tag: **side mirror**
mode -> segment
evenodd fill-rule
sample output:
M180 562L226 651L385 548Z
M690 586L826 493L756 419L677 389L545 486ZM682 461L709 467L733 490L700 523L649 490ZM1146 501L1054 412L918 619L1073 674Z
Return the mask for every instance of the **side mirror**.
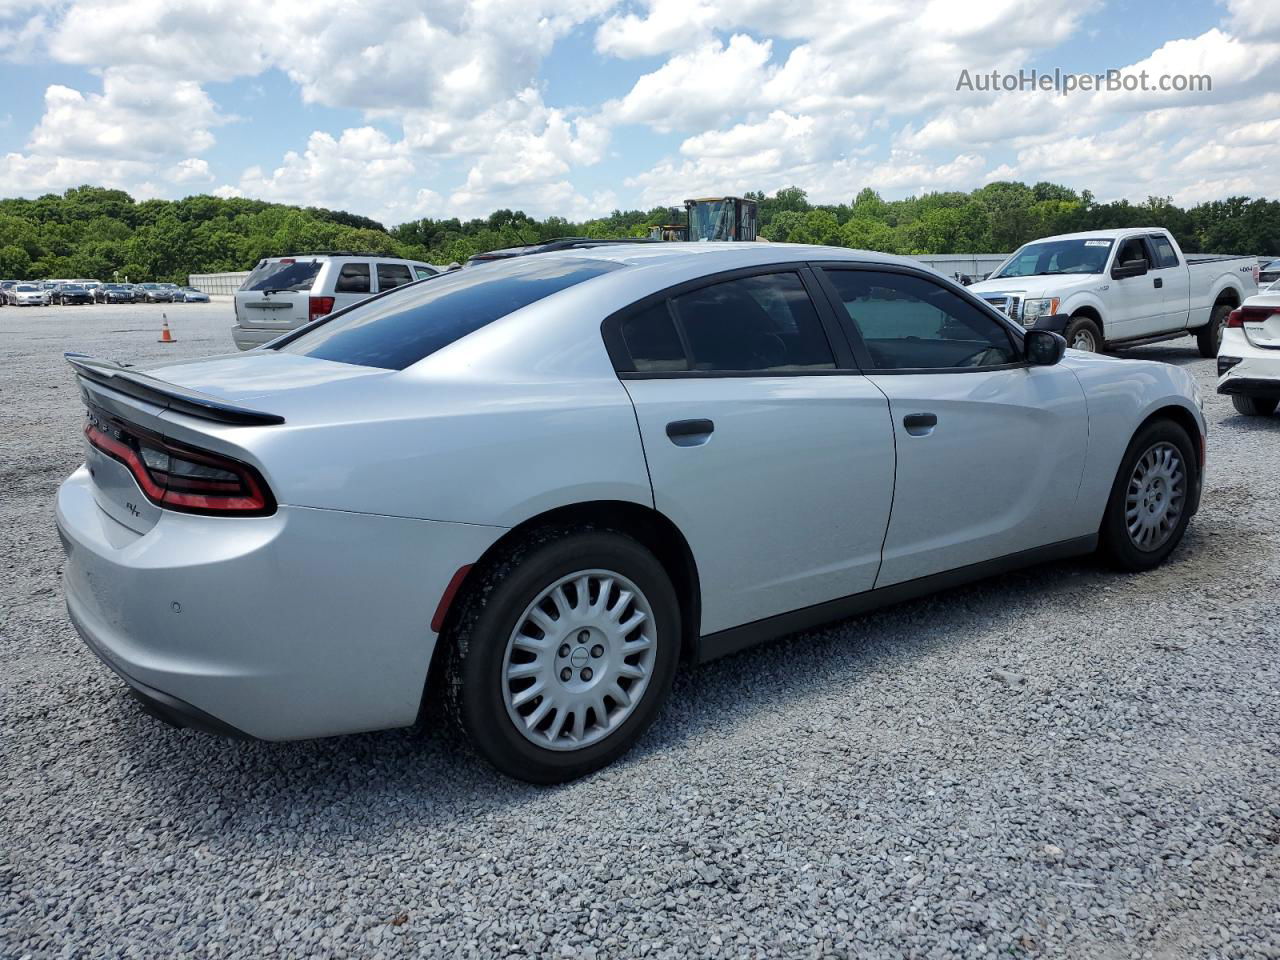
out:
M1149 267L1148 262L1144 259L1121 262L1113 266L1111 273L1113 279L1122 279L1147 275Z
M1051 366L1057 364L1063 357L1067 344L1065 338L1059 334L1046 330L1027 330L1024 336L1024 355L1027 362L1033 365Z

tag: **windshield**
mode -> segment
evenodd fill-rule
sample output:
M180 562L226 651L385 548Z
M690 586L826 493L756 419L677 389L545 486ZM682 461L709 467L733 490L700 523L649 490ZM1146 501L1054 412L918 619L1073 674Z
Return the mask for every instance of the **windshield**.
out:
M239 289L243 291L279 291L296 292L309 291L320 270L321 262L317 260L312 260L300 262L293 259L261 261Z
M1037 242L1025 245L1012 255L989 279L1043 275L1076 274L1097 274L1102 272L1106 264L1113 241L1109 239L1082 239Z
M397 288L395 292L360 303L307 329L275 350L344 363L401 370L498 319L571 286L620 268L622 264L599 260L550 258L538 255L488 264L479 269L447 273Z
M62 287L63 292L84 292L85 288L83 286L76 284L67 284Z
M40 290L40 288L34 285L28 284L21 284L16 287L16 291L25 292L36 292Z

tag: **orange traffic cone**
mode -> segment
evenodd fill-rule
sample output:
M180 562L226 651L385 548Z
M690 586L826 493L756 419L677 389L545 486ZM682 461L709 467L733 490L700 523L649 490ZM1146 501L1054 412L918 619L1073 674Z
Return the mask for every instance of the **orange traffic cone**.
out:
M167 319L167 314L162 314L162 328L161 335L158 342L165 343L172 343L177 341L171 334Z

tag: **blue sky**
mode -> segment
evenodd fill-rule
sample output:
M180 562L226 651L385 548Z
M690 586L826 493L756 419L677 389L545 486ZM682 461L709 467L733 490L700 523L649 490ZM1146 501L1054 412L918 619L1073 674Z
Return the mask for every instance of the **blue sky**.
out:
M1269 80L1280 68L1280 3L1270 0L1203 2L992 0L988 2L804 0L435 0L431 3L286 1L253 7L217 0L73 0L61 2L0 1L0 195L36 195L88 182L121 187L142 198L208 192L348 209L392 224L421 216L478 216L502 206L581 219L620 207L674 204L693 194L802 186L818 201L846 200L868 185L890 198L932 190L971 189L996 179L1051 180L1093 190L1101 199L1163 195L1187 204L1234 194L1280 195L1280 165L1271 161L1280 123L1280 94ZM1056 68L1066 71L1212 77L1212 90L957 92L959 75Z

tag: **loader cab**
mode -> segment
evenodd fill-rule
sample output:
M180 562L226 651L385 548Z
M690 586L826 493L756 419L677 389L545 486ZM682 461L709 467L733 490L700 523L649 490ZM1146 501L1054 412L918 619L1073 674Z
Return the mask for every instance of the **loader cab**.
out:
M757 201L734 197L719 197L685 200L685 206L688 222L687 239L691 241L753 241L757 239Z

